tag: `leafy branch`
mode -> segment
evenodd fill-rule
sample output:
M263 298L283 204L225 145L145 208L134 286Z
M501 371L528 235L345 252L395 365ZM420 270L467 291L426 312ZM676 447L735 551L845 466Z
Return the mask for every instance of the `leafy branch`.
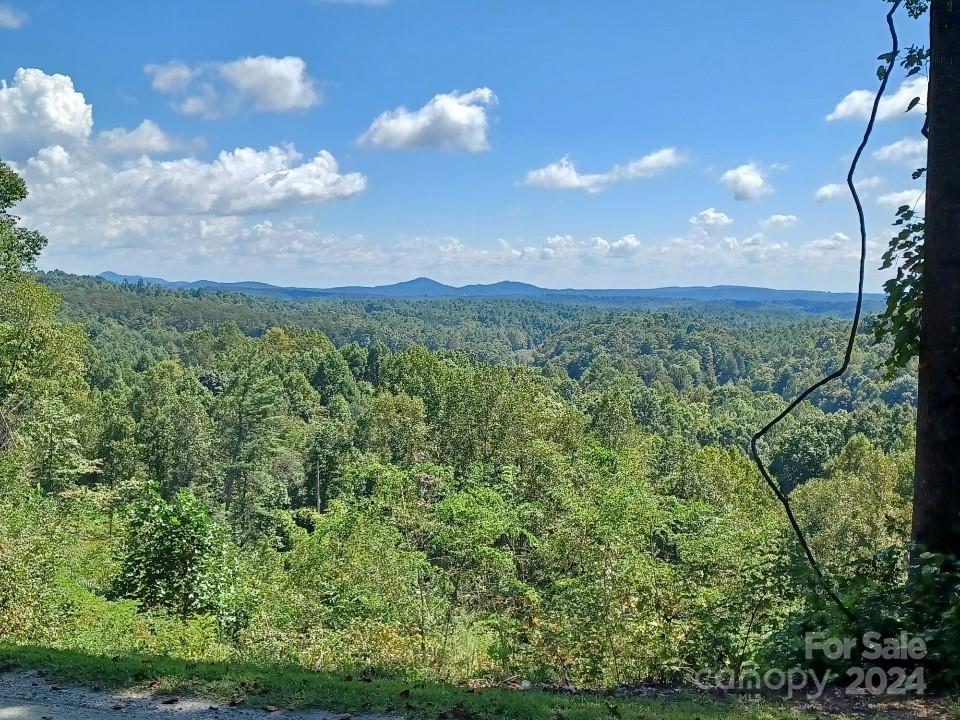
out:
M896 275L883 285L887 296L886 305L873 327L876 342L881 342L888 338L893 342L892 351L885 361L887 376L891 377L919 354L923 284L925 223L914 207L903 205L897 209L894 227L901 228L891 239L882 259L881 270L896 269ZM900 62L908 78L928 71L930 56L930 48L913 45L906 49ZM927 0L908 0L905 6L910 17L917 19L926 12L929 4ZM910 112L924 101L918 96L911 99L905 111ZM922 178L926 172L926 167L917 169L911 174L914 181ZM928 122L926 118L920 133L926 138L928 132ZM887 53L877 58L889 63L891 56ZM882 65L877 74L887 73L889 65Z

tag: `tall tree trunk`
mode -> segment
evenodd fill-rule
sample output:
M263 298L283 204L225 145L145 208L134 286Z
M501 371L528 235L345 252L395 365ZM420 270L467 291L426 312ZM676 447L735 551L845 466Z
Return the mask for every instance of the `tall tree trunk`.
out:
M933 0L930 7L930 73L928 97L928 158L920 353L913 540L927 550L960 556L960 0Z

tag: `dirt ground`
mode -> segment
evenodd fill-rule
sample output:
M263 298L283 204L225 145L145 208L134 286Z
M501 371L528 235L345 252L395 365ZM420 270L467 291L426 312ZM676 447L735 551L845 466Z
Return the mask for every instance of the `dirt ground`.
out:
M153 696L145 692L122 691L117 693L99 692L89 689L57 685L44 674L33 671L14 671L0 674L0 720L134 720L162 718L169 720L248 720L253 718L278 717L301 720L347 720L351 715L314 710L298 711L248 709L193 699L168 696ZM351 720L399 720L395 717L379 715L353 715Z
M287 718L291 720L402 720L396 716L369 714L353 715L317 710L252 709L190 698L151 694L147 691L131 691L105 692L87 688L59 685L41 670L0 672L0 720L147 720L161 718L168 720L250 720L268 717ZM831 691L817 701L793 700L794 707L824 719L837 716L870 718L879 716L893 720L936 719L956 718L953 703L944 698L905 698L900 700L867 698L854 698ZM627 696L640 696L670 700L677 691L663 687L647 686L621 692Z

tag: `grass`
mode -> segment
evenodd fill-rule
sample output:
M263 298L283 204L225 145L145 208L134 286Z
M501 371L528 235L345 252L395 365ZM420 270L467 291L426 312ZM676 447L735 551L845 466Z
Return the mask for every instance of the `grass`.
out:
M43 669L62 682L95 685L104 689L143 688L159 695L196 696L224 702L242 700L244 707L315 708L347 713L382 713L415 718L440 718L448 710L461 709L447 717L480 720L709 720L747 719L760 720L781 720L813 717L784 706L757 706L699 698L672 700L631 699L591 694L557 694L538 690L480 689L473 691L453 685L380 678L365 678L310 671L297 667L240 663L192 662L168 657L131 655L111 658L69 651L21 645L0 645L0 667Z

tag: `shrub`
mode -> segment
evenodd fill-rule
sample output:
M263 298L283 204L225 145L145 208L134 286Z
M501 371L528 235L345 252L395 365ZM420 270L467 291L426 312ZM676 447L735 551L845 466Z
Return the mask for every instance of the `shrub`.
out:
M185 618L205 613L222 615L222 600L232 575L233 554L230 540L225 529L211 518L205 505L189 491L183 489L169 502L154 492L135 505L127 529L126 539L121 549L122 565L113 589L116 596L138 600L145 608L166 610Z

